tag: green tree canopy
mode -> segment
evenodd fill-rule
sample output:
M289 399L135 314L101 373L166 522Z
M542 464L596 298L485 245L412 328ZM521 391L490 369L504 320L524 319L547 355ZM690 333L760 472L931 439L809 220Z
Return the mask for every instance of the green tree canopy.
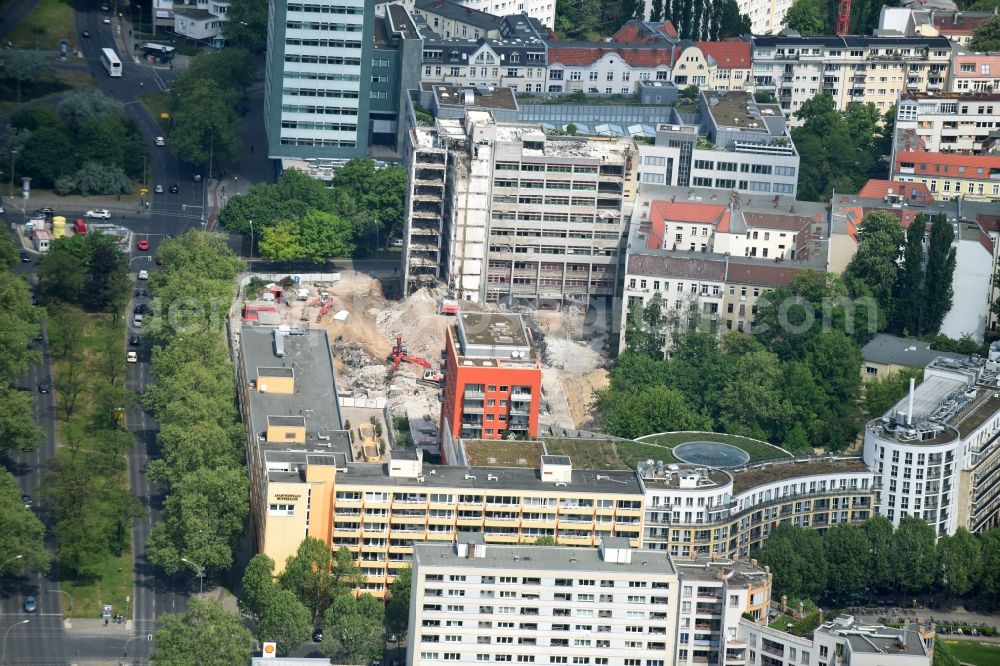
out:
M863 527L869 543L869 556L864 560L863 564L866 568L868 579L868 586L874 590L887 588L893 580L894 572L892 535L893 537L893 525L886 517L876 515L864 523Z
M0 553L2 553L0 564L0 576L11 574L22 574L34 568L46 571L49 565L50 557L44 542L45 528L32 510L26 508L21 500L21 490L12 474L0 466Z
M389 586L390 598L386 605L385 613L386 627L388 631L400 638L406 635L408 628L408 623L411 600L412 568L408 567L398 570L396 579ZM535 545L540 545L536 539Z
M864 565L870 554L870 544L864 530L860 526L849 524L841 524L833 527L825 534L823 539L826 560L828 564L827 588L837 599L842 599L848 595L860 593L864 590L867 579L867 571Z
M241 583L241 591L240 600L244 608L255 617L259 619L269 604L271 599L279 589L274 579L275 561L265 554L261 553L254 556L247 565Z
M952 308L953 288L952 282L956 263L956 250L953 245L954 237L954 228L943 213L934 217L931 227L930 239L928 247L925 280L923 316L923 332L938 333L945 317Z
M336 597L324 615L324 623L325 636L320 650L326 655L341 663L361 664L381 660L385 645L385 606L369 594L363 594L356 598L350 594L343 594Z
M937 554L935 548L935 536L934 529L921 519L913 516L907 516L902 518L892 538L893 559L895 568L895 580L904 591L913 593L927 589L934 581L937 568Z
M795 0L786 13L783 22L786 27L797 31L804 36L811 36L831 34L830 4L821 0Z
M177 614L168 614L161 616L159 626L154 635L155 648L150 660L153 666L226 666L249 663L253 648L253 635L244 625L239 615L228 611L217 601L191 598L187 612Z
M230 4L227 14L227 19L222 25L224 35L231 44L254 51L261 51L267 44L267 28L268 8L266 0L233 0Z
M923 368L905 368L899 371L874 379L865 386L864 397L864 410L868 418L879 418L902 398L907 394L911 377L918 384L923 380Z
M959 527L953 535L944 535L937 541L938 577L942 588L951 596L962 596L970 592L980 578L981 548L979 540L964 527Z
M354 561L350 551L343 547L334 554L325 542L311 537L303 540L298 547L296 555L289 557L284 570L278 579L281 587L292 591L311 612L313 620L322 615L336 597L350 593L364 582L364 578Z
M277 643L279 654L286 655L310 638L312 626L310 612L299 600L294 593L286 589L278 589L267 601L260 617L258 634L261 641L272 641Z
M1000 51L1000 17L994 17L985 22L975 29L972 40L969 44L970 50L978 52Z
M816 531L787 524L782 524L773 529L764 546L756 555L761 563L770 567L773 574L773 584L775 592L779 595L786 595L790 598L818 598L824 590L827 582L827 564L822 536Z

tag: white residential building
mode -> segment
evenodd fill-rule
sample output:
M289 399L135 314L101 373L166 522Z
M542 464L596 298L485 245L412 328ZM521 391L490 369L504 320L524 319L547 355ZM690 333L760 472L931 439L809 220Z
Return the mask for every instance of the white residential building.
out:
M932 95L927 93L902 93L897 106L895 129L898 137L909 130L908 141L920 140L925 151L934 152L959 152L967 154L981 154L990 141L990 135L1000 131L1000 91L992 93L941 93Z
M864 439L864 460L876 474L879 484L876 496L878 512L897 525L903 516L919 516L933 527L938 535L951 534L960 526L976 532L996 526L1000 521L1000 444L995 435L1000 431L1000 402L995 392L1000 371L1000 347L994 344L988 361L974 357L964 361L939 357L925 368L923 381L883 416L868 423Z
M945 37L886 37L826 36L814 37L772 36L753 38L753 76L757 91L770 91L774 93L782 110L792 123L799 123L794 114L804 102L821 93L831 94L837 110L844 110L850 102L871 102L884 111L890 108L903 91L944 91L948 80L952 51L952 44Z
M771 598L771 573L767 567L758 566L756 560L734 560L711 557L687 561L677 560L676 564L680 578L681 592L678 616L676 666L692 666L706 664L717 666L732 666L743 663L748 658L746 642L738 634L740 621L744 614L766 619Z
M577 548L486 544L481 534L460 533L455 544L417 543L414 548L407 656L407 664L416 666L440 663L469 664L492 662L618 666L666 666L674 653L679 591L677 571L668 554L631 549L627 539L603 537L599 548Z

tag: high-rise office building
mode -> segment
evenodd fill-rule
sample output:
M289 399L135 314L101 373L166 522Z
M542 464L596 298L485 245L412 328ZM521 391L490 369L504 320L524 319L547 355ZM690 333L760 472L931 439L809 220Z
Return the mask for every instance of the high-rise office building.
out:
M321 160L336 161L365 155L369 144L369 108L373 90L374 0L312 0L308 3L277 1L269 2L267 61L265 87L265 121L268 143L268 155L275 159L309 161Z

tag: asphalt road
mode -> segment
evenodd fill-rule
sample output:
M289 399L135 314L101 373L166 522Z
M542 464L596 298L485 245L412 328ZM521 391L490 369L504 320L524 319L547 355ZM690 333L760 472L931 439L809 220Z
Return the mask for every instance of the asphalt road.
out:
M34 569L23 576L5 576L0 582L2 589L0 601L0 632L7 637L0 649L5 649L2 663L24 665L65 664L65 648L62 615L57 569L54 568L47 576ZM52 379L51 361L46 340L34 341L31 346L41 354L41 362L30 367L19 382L19 388L30 391L35 395L33 409L34 417L44 431L44 439L36 451L10 456L7 467L14 475L23 493L34 497L33 509L51 528L51 523L38 499L37 487L50 460L54 457L56 448L55 429L55 400L52 391L44 394L38 392L38 384ZM23 611L23 602L27 595L34 595L39 603L37 611L29 614ZM26 267L18 267L22 277L27 277ZM54 549L54 543L50 537L48 546ZM17 625L25 619L29 620L28 624Z

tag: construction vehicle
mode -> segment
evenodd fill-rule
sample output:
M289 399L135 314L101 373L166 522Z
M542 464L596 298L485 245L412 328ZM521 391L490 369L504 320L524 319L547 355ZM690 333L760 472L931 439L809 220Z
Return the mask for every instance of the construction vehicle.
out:
M430 369L426 369L419 381L439 388L444 379L444 373Z
M397 335L395 343L387 360L391 365L389 372L390 376L395 375L401 363L408 363L420 366L426 370L431 370L432 366L430 362L424 358L413 356L408 354L407 349L403 344L402 335Z

